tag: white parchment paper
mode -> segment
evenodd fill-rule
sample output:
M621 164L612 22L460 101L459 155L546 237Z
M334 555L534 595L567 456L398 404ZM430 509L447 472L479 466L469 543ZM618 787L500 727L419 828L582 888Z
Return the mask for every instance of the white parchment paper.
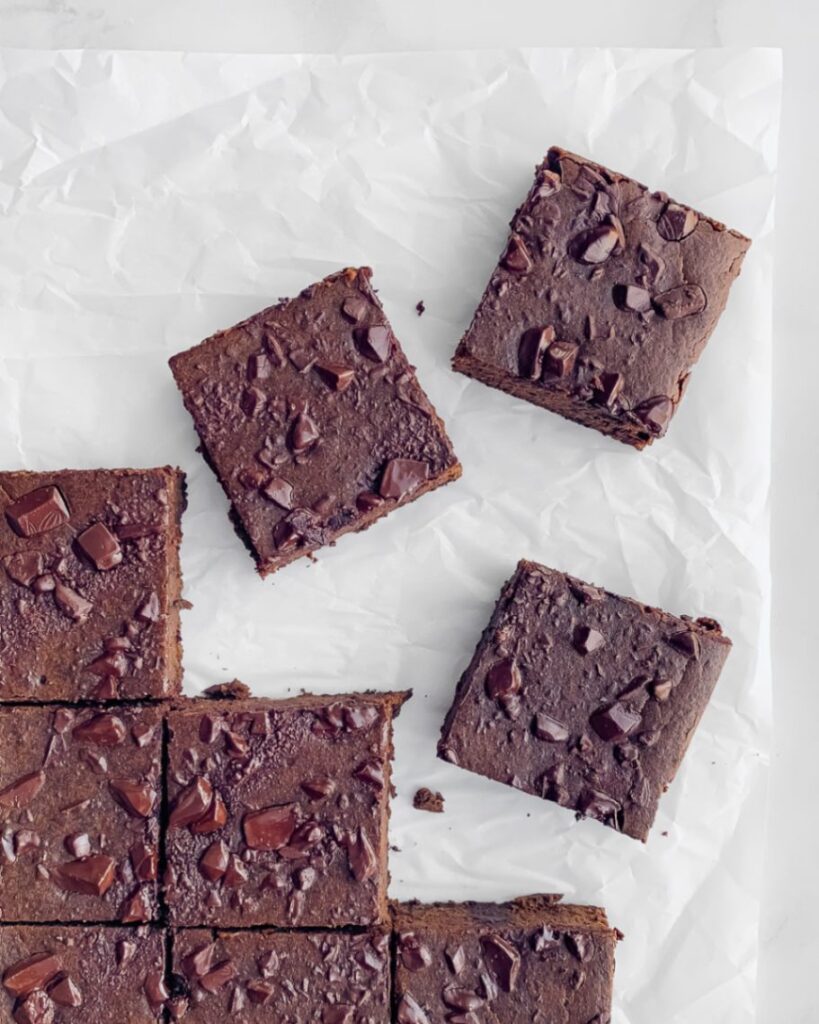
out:
M781 68L778 51L517 50L347 57L0 51L0 462L5 469L179 464L189 472L190 504L184 523L185 594L195 605L183 620L188 693L237 675L263 695L373 687L415 689L398 723L392 870L395 897L501 899L532 891L560 891L579 901L603 904L627 937L618 953L616 1024L748 1024L753 1016L769 717L767 508L769 467L772 226ZM703 209L755 238L745 268L666 439L641 454L452 373L448 362L500 251L508 220L528 188L533 167L551 142L575 149ZM226 500L195 450L196 438L166 368L167 356L342 265L371 264L388 314L448 427L465 468L462 480L401 510L367 532L262 582L226 519ZM542 802L435 760L440 722L503 582L524 555L678 613L715 615L736 642L726 672L646 847ZM445 815L413 811L412 794L420 784L445 793Z

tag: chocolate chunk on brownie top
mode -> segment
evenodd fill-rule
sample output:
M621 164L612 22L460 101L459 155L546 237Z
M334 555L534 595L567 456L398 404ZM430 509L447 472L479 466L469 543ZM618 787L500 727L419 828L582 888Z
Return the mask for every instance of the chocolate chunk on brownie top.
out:
M169 719L169 812L166 844L168 869L166 896L172 923L182 925L317 927L366 926L386 919L387 858L392 722L408 694L389 693L299 697L283 701L195 700L171 712Z
M603 909L560 904L559 896L529 896L504 904L394 904L395 947L395 992L398 1024L444 1024L455 1021L542 1022L561 1020L575 1024L602 1024L610 1019L615 948L619 934L608 925Z
M181 581L178 558L181 513L184 505L184 475L168 467L156 469L0 473L0 700L60 701L162 698L180 692L181 654L178 636Z
M162 727L161 710L155 706L124 706L107 709L32 706L0 709L0 919L4 921L100 921L145 922L158 917L157 892Z
M370 269L344 270L304 290L296 299L284 301L170 359L172 370L202 443L202 450L230 499L235 527L249 546L262 576L335 540L343 534L365 528L396 507L458 477L461 471L442 423L419 384L370 283Z
M522 561L503 591L471 662L460 681L439 742L439 756L462 767L575 810L644 841L656 814L658 800L674 777L732 646L714 620L680 618L610 593L533 562Z
M454 358L454 367L465 374L641 449L663 434L680 401L691 371L716 325L751 241L741 234L626 177L559 148L552 148L536 172L534 184L512 221L507 245Z
M221 1024L227 1018L251 1022L283 1022L300 1024L390 1024L390 961L389 934L384 928L356 934L341 932L279 932L265 931L215 932L194 929L173 933L173 995L169 1005L173 1019L183 1019L188 1024Z
M24 926L0 925L0 1024L149 1024L164 1019L165 1000L168 994L165 982L165 943L163 933L145 928L110 928L71 926Z

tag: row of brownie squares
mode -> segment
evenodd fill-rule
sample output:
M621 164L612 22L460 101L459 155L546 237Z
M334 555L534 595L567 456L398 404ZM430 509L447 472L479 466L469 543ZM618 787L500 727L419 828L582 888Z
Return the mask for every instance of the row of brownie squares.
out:
M598 908L565 906L555 896L529 896L504 904L393 904L391 922L359 931L283 931L54 926L0 926L0 969L6 1005L0 1008L0 1019L22 1024L68 1024L88 1020L134 1024L183 1019L189 1024L220 1024L226 1016L243 1022L275 1021L279 1024L473 1024L478 1020L531 1021L553 1019L552 1009L561 1007L561 1020L594 1024L609 1021L615 948L618 935Z

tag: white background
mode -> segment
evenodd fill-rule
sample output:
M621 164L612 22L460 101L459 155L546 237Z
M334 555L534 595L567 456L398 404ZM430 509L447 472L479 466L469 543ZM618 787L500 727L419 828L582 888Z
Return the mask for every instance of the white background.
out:
M221 0L149 0L138 5L121 0L66 3L61 0L0 0L0 44L27 47L87 47L276 52L536 45L674 46L781 45L785 48L785 90L777 226L778 274L775 309L773 548L774 582L774 649L776 736L768 854L760 1017L762 1024L800 1024L819 1021L819 1001L813 981L819 957L819 937L814 922L819 899L819 829L816 824L819 760L812 754L819 728L819 689L808 644L815 630L815 583L819 561L815 532L819 502L819 466L815 455L819 429L815 417L819 379L819 316L814 300L819 230L816 177L819 155L815 124L815 104L819 86L816 40L819 23L814 5L753 0L683 0L661 4L653 0L596 0L565 6L538 0L413 0L381 0L337 2Z

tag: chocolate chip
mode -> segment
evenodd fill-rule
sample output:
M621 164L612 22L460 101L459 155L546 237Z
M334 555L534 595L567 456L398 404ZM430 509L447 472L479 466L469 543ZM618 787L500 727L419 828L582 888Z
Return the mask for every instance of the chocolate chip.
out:
M484 959L493 977L502 991L509 993L514 990L519 975L521 962L520 956L516 948L509 942L500 936L494 935L486 935L481 938L481 946Z
M218 992L237 976L237 972L233 962L229 960L223 961L207 974L200 978L199 983L204 990L212 994Z
M295 829L296 823L296 806L292 804L278 806L274 806L245 814L242 825L246 843L251 849L270 850L278 850L287 845Z
M397 1010L397 1024L430 1024L430 1019L411 994L405 992L401 997Z
M251 355L248 359L246 372L249 381L268 379L271 376L273 367L270 358L264 353L257 353Z
M700 646L699 639L695 633L690 630L684 630L671 635L668 642L679 651L690 658L697 660L700 654Z
M129 857L135 876L139 881L146 882L156 881L158 874L158 856L156 848L143 842L138 842L131 846L129 853Z
M579 350L579 346L575 343L562 341L555 341L548 348L544 357L544 374L561 378L568 377L573 371Z
M630 312L648 312L652 307L651 296L648 290L636 285L615 285L613 289L613 299L618 308Z
M514 658L505 658L493 664L487 673L485 684L485 691L490 698L496 700L503 696L516 693L521 689L521 677L519 669Z
M373 877L377 873L378 863L372 846L367 836L360 827L356 831L345 838L345 842L350 870L356 881L363 882Z
M318 427L307 413L303 412L298 414L291 429L289 437L289 445L294 453L299 454L308 450L320 439L320 433Z
M20 777L0 792L0 808L21 809L27 807L40 791L45 783L46 777L45 772L41 770Z
M122 562L123 556L119 541L102 522L97 522L78 535L76 543L98 571L106 571L114 568Z
M519 235L512 234L509 239L507 245L500 262L509 272L520 274L529 272L533 263L525 243Z
M665 207L657 221L657 231L665 241L681 241L693 233L697 226L699 218L697 213L693 210L670 201Z
M72 734L74 740L80 743L89 744L111 748L122 743L126 735L126 728L122 720L116 715L109 713L100 713L91 717L74 728Z
M213 790L209 781L203 777L197 777L191 784L179 793L172 805L168 821L169 827L174 828L183 827L193 824L203 817L209 808L213 797Z
M118 803L127 811L130 816L137 818L145 818L149 817L154 807L157 796L156 790L149 784L133 780L119 778L110 780L109 785Z
M341 312L344 317L352 323L360 323L366 315L368 307L367 302L362 298L356 296L346 297L341 306Z
M56 581L54 589L54 600L61 612L73 620L81 623L85 621L93 608L93 604L65 584L60 581Z
M607 222L602 223L581 232L570 241L568 249L570 256L578 262L588 265L598 265L604 263L618 248L622 248L622 228L618 229L619 222L615 224L615 218L610 218Z
M654 435L661 435L671 418L674 408L672 400L666 396L656 396L637 405L634 410L635 414Z
M208 834L221 829L227 822L228 816L226 807L220 795L215 792L209 807L201 818L190 825L190 831L194 834Z
M293 509L293 487L286 479L279 477L274 477L266 483L261 492L265 497L274 502L282 508L289 511Z
M336 788L333 780L326 776L318 776L301 782L301 787L306 794L313 800L319 800L332 795Z
M428 967L432 962L432 955L428 947L421 942L415 934L407 933L400 936L398 942L398 951L403 965L408 971L416 972Z
M40 952L15 963L7 969L3 975L3 985L12 996L18 998L24 998L35 990L41 989L60 972L62 966L58 956L48 952Z
M518 373L520 377L533 380L539 379L542 373L544 355L548 347L555 339L555 332L552 326L538 328L532 328L523 333L518 352Z
M366 328L359 329L354 332L357 345L363 354L372 361L383 363L387 361L390 356L392 348L392 335L390 329L384 325L374 325Z
M426 462L410 459L397 458L391 460L386 464L382 477L379 489L379 493L382 498L394 500L400 500L414 491L428 479L429 466Z
M558 721L545 713L538 713L533 720L532 731L537 738L550 742L562 742L568 739L569 733L566 727Z
M217 881L223 877L227 870L230 855L227 847L223 841L219 840L211 844L202 855L199 862L199 869L202 875L209 881Z
M640 714L628 708L620 702L616 702L610 706L597 711L591 715L590 722L595 731L601 739L609 741L626 739L641 723L642 719Z
M43 573L43 558L39 552L22 552L8 557L2 560L6 571L12 580L23 586L29 586L34 579Z
M603 372L595 382L593 389L593 398L596 403L611 409L614 405L622 391L625 382L623 377L620 373L612 372Z
M654 306L662 316L669 320L675 320L698 314L706 310L707 300L704 290L698 285L694 284L685 284L654 296L653 301Z
M53 869L52 876L57 885L65 891L103 897L115 880L115 862L109 857L102 855L94 855L59 865Z
M336 392L343 392L348 388L355 378L355 370L341 364L340 363L316 363L313 368L318 375L326 385Z
M595 629L587 626L578 626L575 630L573 638L573 645L578 652L584 655L592 653L604 645L604 638L602 633Z
M36 489L18 499L6 509L6 516L13 529L22 537L32 537L53 530L67 523L69 519L69 512L64 498L56 486L45 486Z
M57 1004L61 1006L75 1008L82 1005L82 995L78 987L69 976L65 975L55 980L53 984L49 985L47 991L50 998Z

